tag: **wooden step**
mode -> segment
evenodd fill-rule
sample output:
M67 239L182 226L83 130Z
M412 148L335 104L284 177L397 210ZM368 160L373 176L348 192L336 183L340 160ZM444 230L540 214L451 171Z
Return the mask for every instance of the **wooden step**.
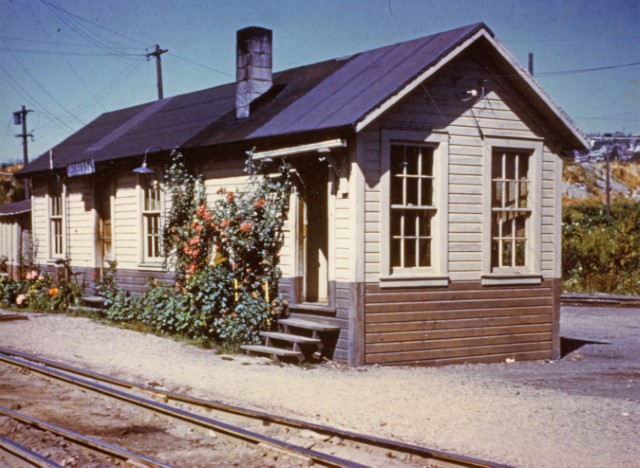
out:
M339 326L330 325L322 323L306 320L294 318L288 318L286 319L279 319L278 323L286 326L316 331L319 332L334 332L339 330Z
M91 304L99 306L103 305L106 300L104 297L100 296L90 295L86 295L88 296L82 296L81 299L84 303Z
M274 339L284 341L302 344L314 344L318 345L323 342L319 339L310 337L291 334L287 333L276 332L260 331L260 336Z
M259 345L242 345L241 349L246 351L251 352L270 355L273 360L277 361L279 357L287 357L296 358L301 362L304 358L302 352L298 351L279 348L269 346Z
M7 321L24 320L28 320L29 318L27 315L21 314L4 313L0 313L0 321Z

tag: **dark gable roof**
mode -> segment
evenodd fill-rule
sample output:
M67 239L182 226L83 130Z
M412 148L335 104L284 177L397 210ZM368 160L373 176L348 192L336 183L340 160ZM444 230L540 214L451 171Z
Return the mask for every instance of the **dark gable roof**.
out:
M0 205L0 218L14 216L27 213L31 211L31 199Z
M482 22L426 37L372 50L346 57L274 73L272 89L253 103L250 118L235 119L235 83L228 84L107 113L102 115L52 149L51 158L48 151L19 172L24 175L50 170L51 160L54 168L63 168L72 163L93 159L97 163L141 155L150 147L159 147L166 149L203 147L312 131L352 128L369 113L403 88L418 75L435 64L456 47L482 30L493 37L493 33Z

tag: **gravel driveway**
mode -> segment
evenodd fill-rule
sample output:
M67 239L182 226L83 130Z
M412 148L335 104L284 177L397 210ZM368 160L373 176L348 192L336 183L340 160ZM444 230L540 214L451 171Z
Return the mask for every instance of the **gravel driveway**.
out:
M31 315L28 321L0 322L0 345L38 354L96 370L198 396L278 413L311 421L523 467L639 466L640 453L640 309L574 308L565 307L562 311L561 326L565 356L556 362L523 362L483 365L462 365L431 368L387 367L372 366L352 369L331 362L311 368L274 365L265 359L238 355L223 356L166 338L105 326L84 318L72 318L61 315Z

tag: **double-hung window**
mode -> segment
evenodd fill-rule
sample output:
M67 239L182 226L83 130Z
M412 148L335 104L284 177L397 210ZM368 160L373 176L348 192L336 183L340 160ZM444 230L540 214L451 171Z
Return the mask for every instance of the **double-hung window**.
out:
M542 171L543 143L541 139L489 136L485 137L485 185L487 189L484 193L483 266L483 284L487 285L520 282L531 284L540 281L542 265ZM547 205L552 201L547 195Z
M390 158L390 237L391 249L390 258L391 268L396 269L427 267L432 267L432 243L433 237L432 222L436 209L434 202L433 147L402 144L392 144Z
M142 227L143 261L156 261L160 260L162 256L161 247L162 225L162 192L158 180L153 180L143 182L142 219Z
M384 129L382 133L381 220L382 245L380 282L382 287L440 286L448 284L447 253L448 233L446 223L448 215L448 134L443 132Z
M51 257L59 257L64 256L65 251L64 232L64 222L63 213L64 207L63 203L64 199L64 188L60 179L54 176L50 179L49 190L49 241Z
M529 199L530 195L529 164L530 153L523 151L494 149L492 156L492 169L491 238L491 268L527 267L527 248L530 241L528 226L530 222L531 209Z

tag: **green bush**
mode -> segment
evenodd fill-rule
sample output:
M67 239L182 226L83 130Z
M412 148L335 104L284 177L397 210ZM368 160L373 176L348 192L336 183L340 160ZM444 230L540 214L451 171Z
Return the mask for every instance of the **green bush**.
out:
M600 292L620 294L640 294L640 204L617 204L612 207L610 220L607 218L604 208L592 206L574 206L565 208L563 219L563 268L564 290L572 292Z
M69 281L61 280L56 285L49 274L41 274L38 269L31 268L18 279L1 278L0 283L0 303L3 307L26 308L37 311L60 312L64 311L71 305L76 304L81 294L79 287Z
M270 327L286 305L278 293L278 285L281 274L278 264L279 251L283 242L283 230L292 185L289 165L281 166L278 174L264 176L249 156L247 163L248 181L242 192L222 190L220 197L211 207L207 205L203 181L189 172L180 153L172 154L172 162L164 181L171 208L166 220L163 232L163 247L165 254L165 265L174 269L173 284L161 284L151 278L143 298L137 300L126 296L115 281L115 264L98 288L106 300L108 319L124 322L136 321L164 333L181 335L196 340L212 340L233 344L258 341L258 331Z

